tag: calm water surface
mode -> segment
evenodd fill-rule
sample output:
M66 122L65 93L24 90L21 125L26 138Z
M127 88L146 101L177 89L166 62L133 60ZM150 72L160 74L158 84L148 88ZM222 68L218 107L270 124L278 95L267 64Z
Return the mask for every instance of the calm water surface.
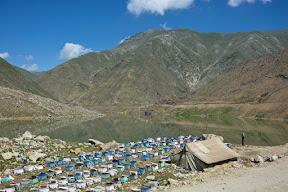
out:
M192 119L188 121L170 121L166 119L165 121L159 121L136 119L123 116L111 117L107 116L99 119L67 119L48 122L49 121L0 121L0 136L12 138L21 135L27 130L31 131L34 135L47 135L55 139L77 142L87 142L89 138L97 139L103 142L108 142L114 140L118 142L123 142L136 141L151 137L155 138L159 136L172 136L176 137L180 135L193 135L200 136L204 133L212 133L223 136L225 141L236 144L241 144L241 135L243 131L246 136L246 145L278 145L288 143L288 122L272 121L241 120L237 119L222 120L220 119Z

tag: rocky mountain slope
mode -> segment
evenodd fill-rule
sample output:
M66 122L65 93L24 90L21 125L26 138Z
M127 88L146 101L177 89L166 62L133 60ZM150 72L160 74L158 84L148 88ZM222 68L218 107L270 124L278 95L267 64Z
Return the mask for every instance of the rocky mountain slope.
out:
M281 102L285 103L288 102L288 49L275 54L262 57L256 60L251 61L245 64L230 72L225 74L212 83L206 87L200 90L195 94L191 95L190 99L217 101L246 102Z
M206 85L219 77L223 74L251 60L253 60L265 55L274 53L288 48L288 30L278 31L256 31L244 33L202 33L196 32L186 29L178 29L176 30L166 31L150 30L136 35L126 40L118 47L114 50L90 53L68 61L36 78L36 82L43 88L48 91L60 101L65 102L73 103L90 108L95 108L99 106L136 106L154 103L162 97L172 96L196 90Z
M25 76L21 73L13 66L5 60L1 58L0 59L0 86L23 91L28 92L42 96L42 97L53 98L48 92L41 88L38 84L31 80L31 78Z
M51 119L66 116L98 116L99 113L95 111L90 111L86 109L65 104L60 103L48 98L45 98L37 95L22 91L8 88L0 86L0 119L29 119L33 118L34 119Z

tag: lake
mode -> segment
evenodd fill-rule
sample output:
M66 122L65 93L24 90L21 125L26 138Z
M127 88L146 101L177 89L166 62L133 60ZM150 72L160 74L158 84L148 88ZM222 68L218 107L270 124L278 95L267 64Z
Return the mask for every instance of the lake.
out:
M104 116L106 117L95 119L66 119L51 121L0 121L0 132L1 137L13 138L22 134L27 130L36 135L47 135L54 139L59 139L67 141L80 142L88 142L88 139L92 138L104 142L108 142L114 140L118 142L123 142L136 141L151 137L153 138L166 136L195 135L199 137L204 133L211 133L223 136L225 142L236 144L241 144L241 135L243 131L246 137L245 139L247 145L255 145L270 146L288 143L288 122L274 121L264 121L232 119L203 119L199 118L186 121L153 120L137 119L124 116L117 116L113 117L109 116Z

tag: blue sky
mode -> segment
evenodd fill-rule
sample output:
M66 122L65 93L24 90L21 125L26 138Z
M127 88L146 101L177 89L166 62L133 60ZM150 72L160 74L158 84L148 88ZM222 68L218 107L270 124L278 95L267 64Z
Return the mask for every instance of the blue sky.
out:
M186 28L201 32L244 32L256 30L279 30L288 29L288 0L0 0L1 9L0 16L0 56L16 66L25 68L29 70L40 71L49 70L66 61L69 59L91 51L100 51L114 48L118 46L120 41L125 38L150 29L163 29L165 22L168 29Z

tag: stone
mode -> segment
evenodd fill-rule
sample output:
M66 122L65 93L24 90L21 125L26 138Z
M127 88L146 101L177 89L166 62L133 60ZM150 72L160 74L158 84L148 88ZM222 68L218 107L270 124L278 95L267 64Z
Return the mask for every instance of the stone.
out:
M155 178L155 176L151 175L149 176L147 176L146 179L149 180L154 180Z
M35 163L36 163L36 162L38 159L46 157L47 155L43 153L33 152L28 152L27 155L32 162Z
M170 179L169 177L168 182L170 185L174 185L178 184L178 180Z
M5 137L1 138L0 137L0 142L5 143L9 142L10 141L9 138Z
M117 148L119 144L114 142L108 142L110 143L102 144L100 145L100 149L103 150L107 150L113 148Z
M274 155L270 157L269 160L270 162L275 161L278 159L278 156Z
M74 152L76 153L74 154L78 154L82 151L81 150L80 148L76 148Z
M93 139L90 139L88 140L90 144L94 145L95 146L101 145L105 144L97 140Z
M40 135L35 138L36 141L45 142L50 140L50 137L48 136L42 136Z
M17 152L15 152L11 154L15 157L18 157L19 153Z
M26 131L22 136L22 138L27 139L32 139L33 138L32 134L28 131Z
M5 175L11 175L12 174L12 170L11 169L7 169L2 173Z
M261 156L257 155L255 155L254 160L255 163L260 163L264 162L263 158Z
M3 153L2 156L4 160L9 160L13 157L13 153L9 152L5 152L7 153Z

